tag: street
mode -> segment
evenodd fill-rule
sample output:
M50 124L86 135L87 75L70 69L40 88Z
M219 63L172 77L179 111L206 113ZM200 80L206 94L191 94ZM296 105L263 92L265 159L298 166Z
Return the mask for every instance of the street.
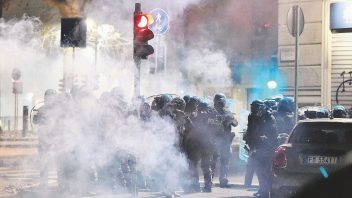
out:
M37 170L16 170L5 168L0 169L1 179L0 197L27 197L31 198L38 197L46 193L53 197L71 197L69 196L77 197L77 195L63 194L57 193L56 184L56 179L54 175L51 175L51 179L49 181L50 189L47 191L38 190L38 174L39 174ZM240 184L231 184L229 188L220 188L216 182L212 193L203 193L185 194L181 191L177 191L183 196L180 197L191 198L203 197L208 198L231 198L229 197L237 198L252 197L253 193L255 193L257 189L256 187L250 188L246 188ZM133 196L128 193L113 193L98 191L99 192L93 191L78 197L112 198L114 197L129 198ZM141 189L141 192L138 193L138 197L144 197L149 198L156 197L166 197L160 192L150 192L145 189ZM231 177L230 180L233 181L239 180L242 178Z
M342 0L131 0L0 0L0 197L32 198L121 197L144 197L149 198L166 197L214 197L225 198L236 197L277 198L300 197L322 194L324 198L351 196L343 176L352 169L352 0Z
M0 159L2 166L0 166L0 197L25 197L27 198L42 197L43 193L47 193L52 197L70 197L69 194L58 193L57 184L57 178L55 170L50 171L49 176L49 190L45 191L39 189L39 171L36 166L37 156L37 138L7 138L9 134L3 134L0 143ZM214 198L217 197L228 198L232 197L237 198L241 198L254 197L252 196L257 190L258 181L254 176L253 187L247 188L243 186L244 174L245 173L241 172L233 175L230 178L230 184L229 188L219 188L218 177L214 178L214 187L212 193L202 193L184 194L181 190L177 192L183 196L180 197L191 198L202 197L206 198L210 197ZM92 189L92 191L80 197L111 198L115 197L128 198L133 196L129 193L110 193L106 191ZM161 197L166 197L160 192L151 192L147 189L140 189L138 197L154 198Z

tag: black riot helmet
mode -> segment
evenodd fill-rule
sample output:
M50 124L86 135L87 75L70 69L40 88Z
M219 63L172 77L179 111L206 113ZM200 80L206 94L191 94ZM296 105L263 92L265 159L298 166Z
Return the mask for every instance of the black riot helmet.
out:
M57 94L56 90L52 89L49 89L45 91L44 96L44 102L47 104L52 103L55 99L57 95Z
M264 103L268 109L275 110L277 110L278 106L278 102L274 99L267 99L263 101L265 102Z
M191 97L189 101L186 105L185 110L186 113L191 113L196 111L197 109L198 104L201 102L200 98L199 98L195 96Z
M184 111L185 109L186 104L184 100L182 98L178 97L177 97L173 99L172 99L171 103L176 109L180 111Z
M207 111L210 107L209 103L205 101L201 101L198 106L198 110L201 111Z
M183 98L183 99L187 105L187 103L188 103L191 97L189 95L185 95Z
M278 107L278 111L284 113L290 113L294 112L295 107L293 106L295 106L294 101L291 97L286 97L282 99L279 102Z
M333 107L332 112L332 116L335 118L346 118L347 116L347 112L345 108L346 107L344 107L341 105L337 105Z
M164 106L172 100L171 96L167 94L162 94L157 96L156 96L153 101L152 104L152 110L156 111L160 111Z
M251 104L251 114L256 115L261 115L264 111L266 108L265 103L261 100L254 100Z
M219 93L215 95L214 98L213 103L214 101L214 108L218 110L221 109L223 109L226 105L226 97L223 93Z

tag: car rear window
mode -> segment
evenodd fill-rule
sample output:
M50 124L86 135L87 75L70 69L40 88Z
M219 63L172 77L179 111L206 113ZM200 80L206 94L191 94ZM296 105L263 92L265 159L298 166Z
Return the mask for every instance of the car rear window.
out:
M313 123L299 123L293 131L291 136L289 140L290 143L306 143L329 144L352 144L352 123L345 123L323 122L317 122Z

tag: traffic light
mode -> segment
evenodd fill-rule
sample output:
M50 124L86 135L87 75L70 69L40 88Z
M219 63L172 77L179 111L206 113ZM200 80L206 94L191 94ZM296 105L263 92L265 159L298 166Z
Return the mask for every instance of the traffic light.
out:
M142 13L141 10L141 5L137 2L136 5L134 15L134 39L133 43L134 51L134 59L137 60L143 59L147 59L147 55L148 56L154 53L154 49L150 44L149 46L148 41L154 38L154 33L149 29L148 16Z

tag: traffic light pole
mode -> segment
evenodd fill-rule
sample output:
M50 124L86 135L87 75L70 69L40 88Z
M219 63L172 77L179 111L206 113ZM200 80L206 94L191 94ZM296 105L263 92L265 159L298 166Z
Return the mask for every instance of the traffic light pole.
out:
M141 76L140 72L141 68L141 60L139 58L135 58L134 63L135 61L136 71L134 77L134 93L135 91L134 95L136 99L137 98L140 96L141 89L140 88L141 84L140 79L141 79L140 75Z
M133 41L133 56L136 67L135 77L134 82L134 94L136 99L140 97L141 93L141 60L143 59L147 59L147 56L153 54L154 52L154 48L150 45L148 44L148 40L150 40L154 38L154 33L149 29L148 24L148 17L142 13L141 8L141 4L136 2L135 6L134 17L134 21L133 34L134 32Z

